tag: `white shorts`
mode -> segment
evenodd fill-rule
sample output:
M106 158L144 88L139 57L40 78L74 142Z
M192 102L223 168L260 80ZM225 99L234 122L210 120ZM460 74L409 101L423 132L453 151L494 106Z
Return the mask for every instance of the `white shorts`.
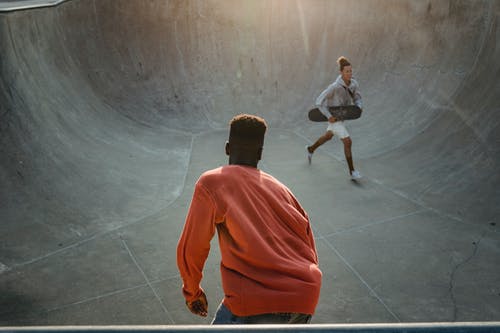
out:
M330 123L329 124L327 128L327 131L330 131L335 135L342 139L346 138L350 136L345 126L343 121L336 121L338 122Z

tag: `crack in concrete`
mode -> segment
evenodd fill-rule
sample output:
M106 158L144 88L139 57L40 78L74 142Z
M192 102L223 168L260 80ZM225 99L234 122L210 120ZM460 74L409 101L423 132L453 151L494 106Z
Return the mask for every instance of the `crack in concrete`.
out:
M480 242L484 237L485 233L483 233L477 241L472 241L473 248L472 253L466 258L459 263L454 266L450 275L449 288L450 297L452 301L453 305L453 313L452 322L456 322L458 315L458 307L457 302L454 291L456 279L456 274L462 267L468 263L476 256Z
M337 256L357 278L367 289L369 292L370 296L374 297L385 309L397 322L402 323L401 319L397 315L384 301L362 276L347 260L346 258L341 255L341 254L328 239L320 235L319 239L323 240L326 244ZM316 235L316 232L313 227L313 231Z
M125 240L122 236L123 235L119 235L123 245L135 265L143 277L146 283L154 295L159 304L168 318L172 324L175 324L175 320L173 318L171 314L162 300L162 299L155 289L152 285L152 282L151 282L142 268L139 264L136 258L129 247L128 246Z

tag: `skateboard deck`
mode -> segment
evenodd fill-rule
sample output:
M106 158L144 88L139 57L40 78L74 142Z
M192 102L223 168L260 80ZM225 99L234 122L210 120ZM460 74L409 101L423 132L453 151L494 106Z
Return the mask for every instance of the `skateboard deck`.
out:
M338 120L351 120L359 118L361 116L362 110L358 106L354 105L350 105L348 106L343 106L329 107L329 111L333 117L334 117ZM308 116L309 120L316 122L324 122L328 120L321 112L318 108L314 108L308 112Z

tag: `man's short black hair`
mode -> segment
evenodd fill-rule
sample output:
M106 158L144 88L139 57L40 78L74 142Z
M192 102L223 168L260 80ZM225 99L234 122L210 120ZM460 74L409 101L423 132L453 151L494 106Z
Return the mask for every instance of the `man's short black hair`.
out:
M241 114L232 118L230 122L230 126L229 141L232 144L247 146L255 146L261 148L264 143L264 136L267 128L267 124L263 118L254 115L246 114Z

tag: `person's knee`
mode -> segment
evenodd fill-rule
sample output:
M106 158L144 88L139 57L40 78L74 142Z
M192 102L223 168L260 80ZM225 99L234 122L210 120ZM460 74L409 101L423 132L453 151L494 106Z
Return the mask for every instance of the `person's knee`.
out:
M345 137L347 138L342 139L343 142L346 147L351 147L352 145L352 141L350 137Z
M334 136L332 132L331 131L327 131L324 136L325 139L327 140L331 140L333 137Z

